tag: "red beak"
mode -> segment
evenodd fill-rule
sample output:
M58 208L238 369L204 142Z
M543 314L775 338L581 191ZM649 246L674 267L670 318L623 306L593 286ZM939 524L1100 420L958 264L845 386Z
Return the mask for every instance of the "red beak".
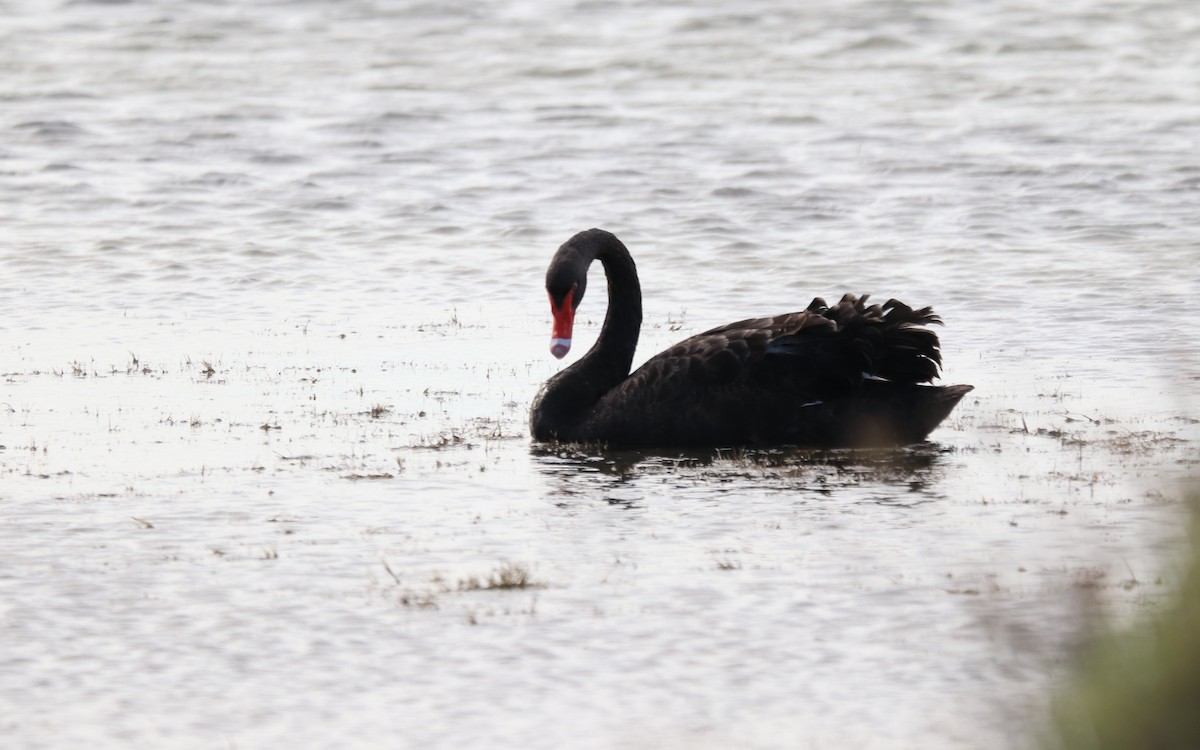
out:
M551 305L553 320L552 336L550 350L554 357L561 359L570 350L575 310L573 303L574 289L572 289L566 295L561 306L557 305L551 295Z

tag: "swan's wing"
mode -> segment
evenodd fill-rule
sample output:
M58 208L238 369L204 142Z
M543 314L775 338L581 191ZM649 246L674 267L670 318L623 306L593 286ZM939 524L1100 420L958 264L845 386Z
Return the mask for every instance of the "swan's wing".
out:
M898 403L912 401L908 387L935 377L940 359L936 335L922 327L938 321L929 309L915 311L893 300L882 306L866 306L866 299L847 296L832 309L818 299L805 311L723 325L685 340L656 355L600 399L588 419L587 429L617 443L655 443L792 441L819 444L852 441L856 429L876 430L875 414L859 415L858 399L868 390L875 394L903 390Z
M676 344L650 359L619 386L617 390L649 392L660 398L691 391L699 386L758 385L828 395L829 391L855 387L866 376L904 383L928 382L937 376L941 359L937 335L923 326L942 322L929 308L915 310L895 300L868 306L866 295L860 298L847 294L832 308L817 298L805 311L735 322L711 329Z
M793 390L816 384L828 377L839 359L836 322L818 314L799 312L767 318L749 319L721 326L679 342L650 359L606 397L621 401L626 397L636 401L661 402L696 394L707 389L758 385L767 385L764 380L778 381L776 385ZM800 370L808 370L808 377Z

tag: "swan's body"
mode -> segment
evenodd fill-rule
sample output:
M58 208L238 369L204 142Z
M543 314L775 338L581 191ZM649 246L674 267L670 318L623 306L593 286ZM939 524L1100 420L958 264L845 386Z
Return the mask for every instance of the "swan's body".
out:
M762 444L790 444L826 447L907 444L924 440L973 386L923 386L937 376L941 358L936 334L923 326L942 322L929 308L914 310L894 299L880 307L848 294L833 308L816 298L805 311L736 322L693 336L656 355L630 375L641 323L641 292L635 266L625 246L613 234L594 228L574 236L558 250L548 269L546 284L555 321L551 350L559 358L569 350L574 312L584 295L588 265L597 258L604 265L609 287L609 309L598 341L584 357L547 381L531 409L531 433L538 441L601 442L616 446L724 446Z

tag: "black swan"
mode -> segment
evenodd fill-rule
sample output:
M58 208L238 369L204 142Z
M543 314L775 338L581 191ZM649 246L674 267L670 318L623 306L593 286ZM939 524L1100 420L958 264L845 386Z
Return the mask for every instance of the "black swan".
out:
M634 262L624 244L610 232L594 228L575 235L557 250L545 277L553 316L551 351L559 359L569 351L575 312L585 295L588 267L596 258L603 264L608 281L609 307L598 340L585 357L546 381L531 410L530 429L535 440L630 446L720 447L771 444L835 447L902 445L922 441L974 386L922 386L937 377L941 358L937 334L923 326L942 323L929 307L915 310L896 300L868 307L866 298L847 294L833 307L816 298L805 311L741 321L712 329L670 347L630 374L642 319L641 290Z

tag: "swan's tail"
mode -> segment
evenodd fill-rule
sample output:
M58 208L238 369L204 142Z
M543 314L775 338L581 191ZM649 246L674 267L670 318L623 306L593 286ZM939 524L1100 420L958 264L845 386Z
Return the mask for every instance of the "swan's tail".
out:
M811 303L808 310L835 322L838 336L856 356L863 373L899 383L927 383L938 377L941 357L938 335L925 326L942 324L942 320L928 307L914 309L895 299L888 300L884 305L868 305L869 294L858 297L847 294L832 308L819 298Z

